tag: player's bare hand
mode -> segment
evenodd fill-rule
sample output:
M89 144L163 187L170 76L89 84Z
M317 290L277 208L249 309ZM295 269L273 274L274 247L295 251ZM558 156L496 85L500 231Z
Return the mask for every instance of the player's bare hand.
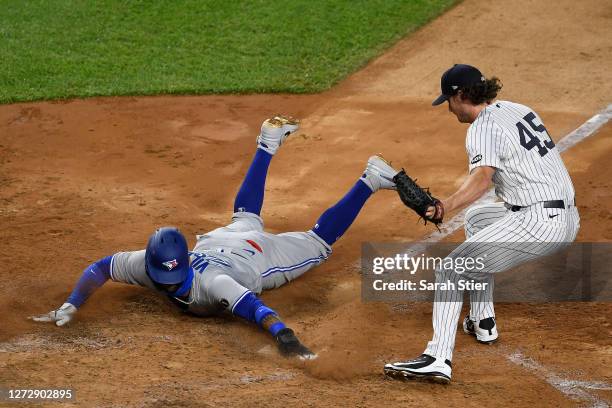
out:
M289 357L297 357L303 360L312 360L317 358L317 355L311 351L299 341L292 329L288 328L284 328L277 333L275 337L280 353L284 356Z
M435 200L433 206L429 206L425 214L426 219L433 222L437 224L442 222L445 212L444 208L444 204L439 200Z
M64 303L60 308L52 311L48 313L36 316L31 316L30 319L39 322L54 322L58 326L62 326L66 324L72 320L76 314L77 308L73 305L69 303Z

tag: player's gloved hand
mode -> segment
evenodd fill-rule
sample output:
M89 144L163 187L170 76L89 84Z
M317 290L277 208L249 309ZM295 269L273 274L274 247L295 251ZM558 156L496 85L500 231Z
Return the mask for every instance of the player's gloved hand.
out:
M415 179L412 179L403 169L392 178L396 185L398 194L401 200L406 206L414 211L427 222L428 220L437 226L443 221L444 215L444 206L442 202L431 194L428 188L422 188L417 184Z
M72 320L77 312L77 308L73 305L69 303L65 303L58 309L42 315L29 317L33 320L39 322L54 322L58 326L62 326L66 324Z
M277 333L274 337L277 343L280 352L283 356L290 357L295 356L303 360L311 360L316 358L317 356L299 341L292 329L288 328L284 328Z

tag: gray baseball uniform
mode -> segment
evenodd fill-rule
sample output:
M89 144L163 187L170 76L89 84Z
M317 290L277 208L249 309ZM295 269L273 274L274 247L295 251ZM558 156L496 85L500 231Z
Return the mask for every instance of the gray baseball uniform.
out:
M234 213L231 225L219 228L206 234L197 236L197 241L190 255L191 265L194 270L193 286L185 303L187 311L200 315L210 315L225 310L232 311L234 305L250 291L257 294L265 290L276 288L300 276L313 267L325 261L332 251L330 246L312 232L294 232L279 234L271 234L263 231L263 221L258 215L246 212ZM115 253L111 263L111 278L115 281L143 286L156 290L145 271L145 250Z

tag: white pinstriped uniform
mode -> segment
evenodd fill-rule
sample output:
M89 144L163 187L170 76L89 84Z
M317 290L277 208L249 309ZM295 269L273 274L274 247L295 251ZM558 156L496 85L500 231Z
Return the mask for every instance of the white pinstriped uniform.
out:
M552 142L539 116L526 106L506 101L498 101L484 109L468 129L466 147L470 162L469 171L479 166L490 166L498 169L493 178L497 196L502 200L512 205L527 206L538 202L570 198L573 203L574 189L571 180L557 149L548 147ZM538 144L534 144L530 149L521 145L521 132L525 144L534 143L530 137L537 138Z
M559 154L538 115L526 106L506 101L496 101L485 108L468 129L466 141L470 172L478 166L490 166L496 169L493 178L496 194L503 202L473 206L467 212L465 218L466 241L456 248L448 257L484 257L485 269L477 273L467 270L463 275L450 270L436 270L436 282L452 282L456 284L459 279L473 278L487 283L486 290L470 291L470 318L475 321L495 316L492 298L494 273L506 270L537 257L552 253L575 239L579 226L579 216L575 205L574 190L571 179ZM457 290L436 291L433 313L434 334L426 349L425 354L452 360L456 332L462 306L463 291ZM544 208L544 201L564 200L566 208ZM519 211L511 211L510 206L521 206Z

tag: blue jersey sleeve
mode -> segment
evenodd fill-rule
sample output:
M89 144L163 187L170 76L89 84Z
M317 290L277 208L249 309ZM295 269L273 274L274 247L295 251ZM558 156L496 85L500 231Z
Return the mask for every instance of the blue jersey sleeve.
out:
M95 290L103 285L110 277L110 271L112 256L108 256L95 262L86 268L83 273L76 286L67 300L67 303L70 303L76 307L80 307Z

